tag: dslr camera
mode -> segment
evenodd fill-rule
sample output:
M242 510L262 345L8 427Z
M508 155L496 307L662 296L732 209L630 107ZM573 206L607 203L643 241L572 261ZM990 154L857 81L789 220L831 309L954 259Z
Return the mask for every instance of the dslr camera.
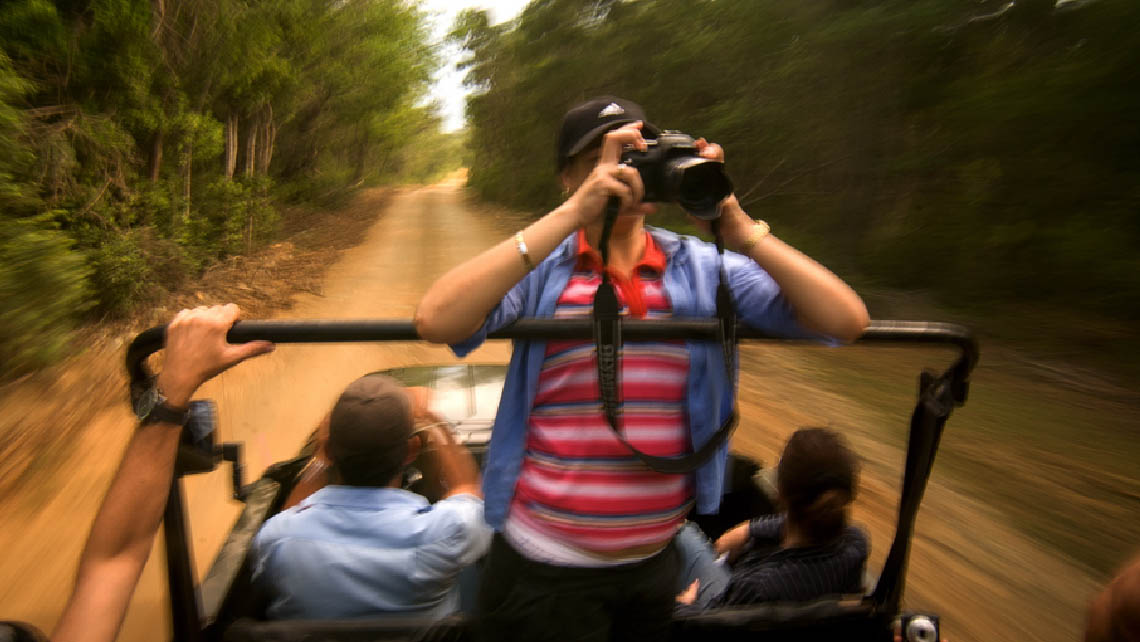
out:
M654 139L646 139L648 147L644 152L634 149L624 150L621 162L637 169L645 188L643 202L676 202L691 215L701 220L711 220L719 217L718 204L733 191L732 184L725 171L723 163L700 157L695 141L691 136L675 130L664 130Z

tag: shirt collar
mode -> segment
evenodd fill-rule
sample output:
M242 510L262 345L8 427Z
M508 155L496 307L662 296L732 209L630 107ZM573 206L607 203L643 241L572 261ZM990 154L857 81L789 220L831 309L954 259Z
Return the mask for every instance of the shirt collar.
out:
M302 501L300 505L304 507L317 505L367 509L377 509L404 506L419 508L428 506L427 499L415 493L402 489L379 487L364 487L337 485L329 485L317 491Z
M646 229L645 234L646 243L642 256L639 261L635 264L634 269L643 268L648 268L662 274L666 267L667 259L666 255L658 246L650 232ZM584 228L579 228L577 235L577 245L576 256L578 263L599 268L602 264L600 253L589 245Z

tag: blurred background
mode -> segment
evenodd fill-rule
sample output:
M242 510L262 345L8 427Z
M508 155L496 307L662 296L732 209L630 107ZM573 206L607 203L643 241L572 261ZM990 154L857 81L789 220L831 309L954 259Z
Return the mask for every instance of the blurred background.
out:
M560 202L553 145L562 113L578 101L606 93L643 104L655 125L719 142L744 209L856 287L876 318L921 318L965 323L981 336L983 360L969 405L952 419L919 526L908 603L941 611L953 639L1074 639L1089 595L1140 546L1140 278L1140 4L1130 0L551 0L487 2L452 0L10 0L0 4L0 487L0 615L50 627L62 604L84 535L132 427L119 364L125 339L188 305L237 300L250 315L407 317L434 277ZM846 428L872 465L858 516L872 524L878 553L885 553L913 375L939 357L865 349L805 355L749 349L741 388L758 418L739 432L734 446L771 462L787 433L806 422ZM231 437L241 437L272 398L338 389L352 367L316 367L309 351L289 361L316 380L275 365L271 379L222 386ZM322 397L297 412L287 437L257 434L250 474L295 450L326 406ZM161 576L152 562L122 639L150 639L163 617ZM205 565L234 513L232 506L205 519L197 558ZM373 354L360 371L450 357L411 349ZM665 207L652 223L694 234L682 212ZM224 504L222 491L202 492L194 506ZM376 304L350 309L342 302L367 291Z

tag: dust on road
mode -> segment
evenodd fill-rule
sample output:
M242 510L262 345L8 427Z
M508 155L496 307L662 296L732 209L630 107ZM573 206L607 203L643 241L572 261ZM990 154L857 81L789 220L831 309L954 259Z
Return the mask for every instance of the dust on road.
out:
M941 612L946 634L954 640L1072 640L1079 634L1083 604L1094 588L1088 573L1050 554L1004 522L1002 515L940 482L936 473L919 516L907 596L908 604ZM302 294L280 318L327 319L377 318L408 319L425 289L448 268L505 238L511 225L475 215L465 204L458 180L429 187L403 190L386 202L364 240L329 267L319 295ZM50 629L65 601L84 536L135 421L125 405L100 412L80 434L73 451L59 462L49 494L25 487L14 497L4 497L0 520L0 615ZM326 346L281 346L273 355L242 366L205 386L199 395L217 400L221 415L220 440L244 441L250 479L271 463L292 456L343 387L362 373L382 368L455 360L447 349L423 344L349 344ZM883 559L891 537L902 452L884 436L876 418L861 416L851 401L817 387L792 351L746 345L741 390L743 422L734 439L734 447L772 463L789 432L802 425L843 426L866 463L855 514L871 530L875 565ZM228 470L185 481L195 560L201 577L240 507L230 499ZM119 639L130 642L165 638L167 621L161 541L148 564ZM474 362L506 362L509 346L492 342L467 359ZM377 191L361 193L354 208L382 202ZM47 397L39 401L49 408L56 401Z

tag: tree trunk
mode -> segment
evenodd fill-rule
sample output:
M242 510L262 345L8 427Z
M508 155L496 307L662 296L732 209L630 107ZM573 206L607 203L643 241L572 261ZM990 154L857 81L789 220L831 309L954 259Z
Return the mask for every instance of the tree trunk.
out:
M157 129L154 135L150 167L150 179L153 184L159 181L163 159L163 146L164 138L162 129Z
M257 140L259 127L255 119L248 128L246 156L245 162L244 171L246 177L254 177L256 169L256 162Z
M318 100L307 106L291 120L295 123L292 130L293 136L291 141L297 151L283 158L279 172L279 176L286 180L301 175L311 174L319 153L314 140L314 133L324 107L332 97L332 90L326 90Z
M238 119L232 112L227 116L226 127L225 166L225 176L226 180L232 180L236 169L238 156Z
M268 150L268 123L261 119L258 126L258 139L259 139L256 162L256 175L266 175L268 168L267 154Z
M190 220L191 202L191 188L193 155L193 138L191 137L186 151L184 165L184 198L183 225L187 224Z
M266 122L266 138L264 148L264 175L269 176L269 170L273 155L277 130L272 121Z
M160 33L164 24L165 16L165 4L164 0L153 0L153 6L152 11L154 18L154 24L151 37L157 42L159 39Z
M367 154L369 143L369 136L366 128L357 137L355 182L359 182L363 180L365 174L367 161Z
M254 228L254 216L251 209L251 212L247 216L246 243L246 253L252 253L253 248Z
M260 152L260 171L262 175L268 176L269 172L269 168L272 158L276 134L277 131L273 119L272 106L267 104L266 107L266 114L263 121L264 125L263 135Z

